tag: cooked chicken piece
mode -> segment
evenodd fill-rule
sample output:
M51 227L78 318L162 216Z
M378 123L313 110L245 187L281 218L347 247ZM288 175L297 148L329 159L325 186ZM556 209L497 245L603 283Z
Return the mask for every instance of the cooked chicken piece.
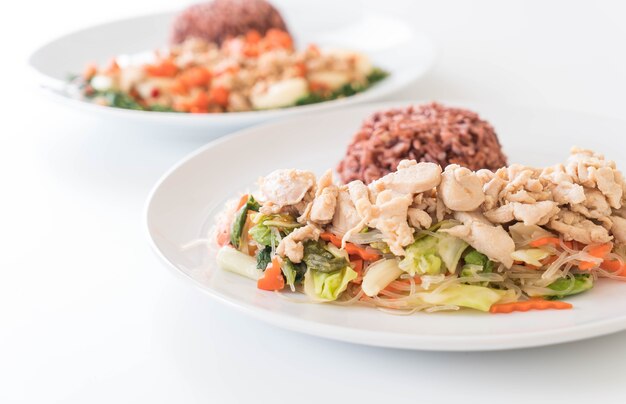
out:
M389 190L384 190L377 195L376 202L376 207L378 211L378 215L370 220L368 225L379 229L383 234L383 239L388 245L392 253L399 255L404 255L404 247L410 244L414 241L413 234L413 229L408 225L407 221L408 209L411 204L413 199L411 195L405 195Z
M420 229L421 228L429 228L432 224L432 219L430 215L426 211L416 208L412 207L408 209L408 217L409 223L412 227Z
M584 189L581 185L573 183L573 178L565 172L565 167L561 164L543 169L539 179L543 181L545 186L551 188L552 196L553 200L560 204L574 204L583 202L585 199Z
M505 204L495 209L489 210L484 212L484 216L492 223L507 223L512 221L515 219L513 205L511 204Z
M485 217L494 223L507 223L516 220L522 222L526 225L545 225L552 217L558 213L559 209L555 201L541 201L531 204L526 204L517 202L513 202L500 206L499 208L484 212Z
M569 182L561 182L552 189L553 198L557 203L562 204L575 204L583 202L585 198L584 188L580 185Z
M453 216L464 224L447 229L439 230L454 236L461 238L478 251L486 255L491 259L501 263L509 269L513 263L511 255L515 249L515 245L512 239L507 232L500 226L493 226L482 214L478 213L456 212Z
M499 176L496 175L487 170L479 170L478 175L482 178L484 183L483 187L483 191L485 194L485 201L482 207L486 210L492 209L496 207L500 198L500 194L503 190L506 185L506 181ZM487 173L492 173L490 178ZM484 180L488 178L488 182Z
M621 244L626 243L626 219L618 216L612 216L610 217L612 225L610 230L615 239L617 243Z
M362 181L357 180L351 182L347 185L350 198L355 208L360 220L357 224L346 232L342 240L342 245L345 245L345 243L353 233L360 231L363 227L369 223L371 219L377 217L379 212L378 208L371 203L369 189Z
M338 188L333 182L332 171L328 170L318 181L316 194L311 206L310 213L310 220L319 224L326 224L332 221L337 202Z
M584 244L605 243L610 241L611 237L605 228L596 224L577 213L566 210L561 210L549 223L548 227L562 234L565 240L575 240Z
M537 202L535 198L524 189L521 189L514 193L506 194L505 197L506 200L511 202L526 203L531 204Z
M546 225L550 219L559 212L559 208L556 202L550 201L541 201L533 204L525 204L516 202L512 202L514 216L517 221L521 221L526 225Z
M414 160L402 160L398 165L397 171L388 174L370 184L369 186L373 193L378 193L388 189L403 194L414 194L426 191L436 187L441 182L441 167L433 163L418 163Z
M439 194L444 203L449 209L457 211L471 211L476 209L484 202L485 198L482 187L482 183L480 179L473 171L455 164L451 164L446 167L441 178L441 183L438 189Z
M570 209L574 212L580 213L587 218L592 219L605 219L612 215L612 210L605 196L599 191L595 189L586 189L585 192L586 198L582 203L571 205Z
M294 263L298 263L302 260L304 252L304 247L303 242L309 240L318 240L321 233L319 228L312 224L307 224L306 226L295 229L293 232L283 238L280 242L276 250L278 255L289 258Z
M345 189L339 189L336 201L336 206L332 222L333 231L339 234L344 234L358 225L361 220L347 190Z
M420 193L415 196L413 202L412 207L417 209L422 210L432 215L436 214L437 204L437 200L436 189L434 189L429 192Z
M596 181L598 189L604 194L612 207L618 209L621 207L621 201L623 194L623 190L621 178L621 175L613 169L606 167L600 167L595 173Z
M533 176L533 170L529 168L523 166L519 164L514 164L506 168L507 173L509 182L505 188L508 191L512 191L517 190L521 188L525 188L527 183Z
M259 186L264 202L262 213L276 213L283 207L297 204L303 200L308 193L312 194L316 181L315 175L311 172L292 169L284 169L274 171L268 175L259 179Z
M566 164L566 172L573 177L575 181L587 187L592 188L596 187L606 196L609 203L613 208L618 209L621 207L621 200L624 193L624 181L621 174L616 169L614 161L605 160L603 155L595 153L589 150L573 148Z

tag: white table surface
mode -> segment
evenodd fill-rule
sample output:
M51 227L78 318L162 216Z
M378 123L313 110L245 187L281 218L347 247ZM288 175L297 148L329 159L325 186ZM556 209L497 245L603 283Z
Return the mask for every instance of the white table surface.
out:
M551 402L588 403L595 397L608 404L626 401L626 333L544 348L488 353L434 353L371 348L324 340L277 329L215 303L165 270L150 250L145 239L141 214L145 197L155 181L173 163L202 144L201 139L176 141L133 127L119 127L60 107L41 97L29 83L23 60L35 46L67 31L113 18L180 7L174 0L85 2L61 0L50 2L10 2L0 14L3 92L0 102L0 207L0 403L232 403L425 402ZM582 3L567 1L501 2L497 1L363 2L314 2L279 1L291 19L306 18L305 8L335 3L329 14L378 5L410 20L439 43L441 54L434 70L425 80L396 95L395 99L453 99L557 107L623 117L626 103L625 7L605 0Z

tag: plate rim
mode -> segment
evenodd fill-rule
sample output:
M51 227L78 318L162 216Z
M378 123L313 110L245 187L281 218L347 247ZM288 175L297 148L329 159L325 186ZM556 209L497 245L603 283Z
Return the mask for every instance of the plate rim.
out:
M211 141L186 155L170 167L155 183L147 196L142 213L145 234L153 252L175 277L191 284L205 294L228 307L266 323L303 334L360 345L409 350L449 352L466 352L497 351L548 346L577 341L612 334L626 329L626 313L620 316L591 322L583 325L566 326L562 328L550 330L509 333L500 333L494 336L490 335L423 336L419 334L401 334L383 331L357 330L346 327L302 319L277 312L256 308L250 304L235 301L212 289L205 286L178 268L165 255L158 246L151 232L150 225L150 208L156 194L164 182L180 168L198 156L224 143L246 136L259 130L278 129L310 115L291 117L277 121L264 123L232 132L225 136ZM424 103L429 101L419 100L369 103L357 105L339 110L318 113L314 116L319 119L325 115L350 113L352 110L370 108L383 109ZM540 107L541 110L567 111L594 117L625 122L621 119L563 108ZM463 107L467 105L495 105L495 103L445 100L437 100L441 103ZM531 107L507 104L510 108L520 108L533 109Z

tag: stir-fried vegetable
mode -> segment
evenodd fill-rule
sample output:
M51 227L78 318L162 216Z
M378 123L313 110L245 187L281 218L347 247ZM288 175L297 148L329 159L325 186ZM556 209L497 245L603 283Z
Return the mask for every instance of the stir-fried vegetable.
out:
M576 274L573 279L569 278L561 278L548 285L548 287L556 292L555 294L548 296L554 298L560 298L581 293L592 288L593 286L593 278L588 274Z
M338 271L335 271L330 273L317 271L309 268L304 276L304 290L307 295L316 300L327 301L332 301L337 299L342 292L346 290L348 283L357 277L357 274L349 265Z
M401 269L412 275L421 274L435 275L440 273L442 262L441 258L437 255L437 239L433 236L426 236L416 241L412 244L405 248L406 253L405 258L400 261L399 266Z
M349 83L344 85L338 89L329 93L317 92L310 92L305 96L296 101L296 106L306 105L343 98L354 95L358 93L366 90L373 85L387 77L390 74L379 68L374 68L372 72L367 77L367 82L363 84L355 83Z
M259 249L256 255L257 264L257 268L261 270L265 270L267 266L271 261L271 254L272 250L271 247L267 246L265 248Z
M520 311L525 312L530 310L567 309L572 309L572 304L560 301L552 301L535 298L526 301L505 303L492 305L489 311L492 313L510 313L516 311Z
M538 268L542 266L542 260L550 256L551 254L550 252L539 248L533 248L529 249L523 249L515 251L510 255L515 261L519 261L530 265Z
M288 258L284 258L281 267L285 278L287 283L290 287L293 292L295 289L295 282L302 279L306 270L306 265L302 263L296 264L292 263Z
M438 305L452 305L471 308L483 311L488 311L492 305L502 299L508 292L480 286L460 284L455 284L439 292L421 292L416 294L416 297L426 303Z
M319 272L328 273L334 272L342 269L349 265L347 259L343 256L334 254L323 246L323 242L307 241L304 245L304 255L303 260L309 269Z
M348 254L359 255L362 259L370 261L374 261L380 258L380 255L376 252L362 248L352 243L346 243L345 250ZM322 240L329 241L333 245L338 248L342 247L342 242L341 238L331 233L322 233L320 237Z
M464 241L444 233L437 233L434 235L425 235L419 238L405 249L406 253L405 257L399 264L400 268L412 275L419 274L436 275L447 269L450 273L454 273L463 252L469 246Z
M230 241L233 246L237 248L240 246L243 229L247 218L248 211L258 211L260 207L259 203L256 201L252 195L248 195L244 203L239 209L235 215L231 228L230 237Z
M461 270L460 276L463 277L470 278L475 276L479 273L492 273L494 265L492 261L485 255L472 248L471 250L465 254L463 258L464 264ZM480 285L487 286L489 282L480 282Z
M368 268L367 272L363 278L363 281L361 286L364 293L368 296L375 296L389 284L405 272L399 267L397 259L385 259L377 262Z
M272 291L278 290L282 290L284 288L285 284L281 267L278 257L274 257L271 263L257 282L257 287L260 289Z
M228 271L233 272L245 277L256 280L262 275L262 271L257 268L257 262L254 258L235 249L229 246L224 246L217 252L216 261L220 267Z
M437 250L448 271L451 273L455 272L460 259L464 251L469 246L466 242L456 237L451 236L444 233L438 233L438 241Z

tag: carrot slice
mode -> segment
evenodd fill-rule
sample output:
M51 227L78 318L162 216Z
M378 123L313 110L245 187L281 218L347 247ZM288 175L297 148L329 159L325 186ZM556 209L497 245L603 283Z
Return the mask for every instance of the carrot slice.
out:
M530 246L535 248L543 246L550 244L554 246L555 247L560 247L560 242L559 238L553 237L543 237L538 239L534 240L529 243ZM573 249L574 245L572 241L564 241L564 243L568 248Z
M265 271L262 277L258 279L257 286L259 289L271 291L280 290L284 289L285 283L279 261L277 257L274 257L271 263Z
M588 252L591 256L603 259L609 254L613 246L612 243L606 243L604 244L600 244L589 248ZM584 261L577 265L579 269L583 270L587 270L598 266L598 264L592 262Z
M531 310L540 310L555 309L559 310L566 309L571 309L573 306L569 303L561 301L551 301L538 298L536 299L531 299L527 301L496 304L491 306L490 311L492 313L510 313L516 311L520 311L525 312Z
M206 86L210 83L211 79L211 74L209 70L202 67L197 66L195 67L191 67L181 73L177 79L187 88L193 87Z
M353 266L353 270L358 274L361 274L363 270L364 263L363 259L357 258L358 259L354 259L351 257L350 261Z
M626 263L622 264L619 260L605 260L600 264L600 268L613 272L617 275L622 275L622 276L626 275Z
M357 255L361 258L366 261L375 261L380 258L380 254L367 250L356 245L348 242L345 246L345 250L348 254L353 255ZM320 236L321 239L330 242L338 248L341 248L342 242L341 238L331 233L322 233Z
M173 77L178 73L178 68L172 60L166 59L159 64L149 65L144 66L144 70L149 76L158 77Z
M228 106L229 91L225 87L217 86L211 88L209 92L209 98L210 102L224 107Z

